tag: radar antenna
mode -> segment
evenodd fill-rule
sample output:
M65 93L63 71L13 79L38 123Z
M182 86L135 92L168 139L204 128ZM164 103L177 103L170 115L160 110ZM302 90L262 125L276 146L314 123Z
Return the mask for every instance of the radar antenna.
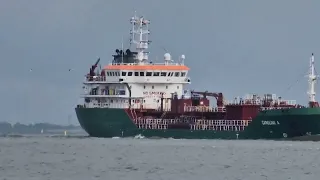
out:
M150 23L150 21L146 19L142 16L141 17L137 17L135 12L135 14L131 19L132 29L130 33L131 34L130 45L133 43L134 44L136 44L137 55L137 59L139 63L140 64L144 64L148 59L148 52L144 51L148 49L148 45L149 45L151 41L148 40L148 36L150 33L148 26Z

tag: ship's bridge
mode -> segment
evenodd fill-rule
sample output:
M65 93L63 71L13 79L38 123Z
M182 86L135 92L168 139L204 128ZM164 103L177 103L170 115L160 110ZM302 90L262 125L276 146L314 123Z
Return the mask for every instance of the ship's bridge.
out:
M167 64L163 63L153 64L145 64L141 65L137 63L114 63L107 65L104 69L105 73L109 82L120 83L126 82L127 83L183 83L187 84L190 83L190 78L186 77L189 69L186 65L182 65L178 63L173 63Z

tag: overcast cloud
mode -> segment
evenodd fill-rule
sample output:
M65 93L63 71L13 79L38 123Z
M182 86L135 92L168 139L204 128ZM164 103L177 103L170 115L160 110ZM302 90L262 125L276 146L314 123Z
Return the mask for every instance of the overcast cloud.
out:
M167 49L176 60L182 53L186 55L186 63L191 69L190 75L192 79L191 89L206 90L217 92L223 92L228 99L248 93L275 93L280 95L285 99L296 99L304 105L307 101L307 78L303 76L307 69L311 52L315 53L316 63L319 68L320 60L319 31L320 1L278 0L265 1L245 0L240 1L230 0L217 1L213 0L184 1L162 0L137 0L133 1L115 0L57 0L53 1L45 0L0 0L0 58L1 108L2 121L29 123L34 122L48 122L62 124L67 124L69 115L73 124L77 123L74 107L80 101L79 97L82 92L82 80L97 56L101 56L101 63L106 64L110 62L115 49L121 47L121 39L124 38L125 48L128 44L130 26L129 20L135 11L151 20L151 33L150 58L162 60L164 52L163 48ZM75 68L70 73L68 68ZM289 88L297 80L297 84Z

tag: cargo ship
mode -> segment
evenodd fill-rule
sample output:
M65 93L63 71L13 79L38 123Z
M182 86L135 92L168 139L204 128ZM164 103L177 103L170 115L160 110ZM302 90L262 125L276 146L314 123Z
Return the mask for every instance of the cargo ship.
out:
M150 42L148 38L150 33L149 28L150 21L141 16L134 15L130 20L132 27L130 34L130 46L135 45L135 50L120 48L115 50L112 61L104 67L98 69L100 58L93 64L85 78L83 87L84 91L82 104L78 104L75 110L78 120L82 128L92 137L133 137L138 135L146 137L194 139L279 139L310 135L320 134L320 110L319 105L315 98L315 84L318 77L315 73L314 58L313 53L310 59L309 76L309 104L305 106L297 104L295 100L286 100L274 94L267 93L262 95L254 94L248 94L242 97L236 97L231 100L227 100L222 92L197 91L185 89L185 86L191 83L191 78L187 76L190 69L185 63L185 54L174 60L169 53L165 53L162 63L153 62L149 60L147 50ZM210 105L209 97L214 98L215 105Z

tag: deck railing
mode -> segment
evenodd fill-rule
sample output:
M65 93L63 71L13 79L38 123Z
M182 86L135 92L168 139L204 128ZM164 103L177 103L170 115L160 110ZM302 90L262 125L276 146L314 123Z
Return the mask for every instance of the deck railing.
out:
M107 108L124 109L129 108L129 104L122 104L118 103L120 104L114 103L89 103L81 106L84 108ZM133 109L141 109L141 106L138 104L132 104L131 107Z
M86 76L85 78L85 82L106 82L106 76Z
M246 105L244 104L251 105L263 105L263 101L261 100L248 100L244 99L241 103L239 101L225 100L224 103L226 105ZM273 100L271 103L271 105L280 104L280 105L283 104L293 106L297 104L296 100Z
M217 107L201 106L185 106L184 108L184 112L226 112L226 108L222 107Z
M215 120L193 119L188 119L190 120L186 123L189 123L189 129L192 130L206 130L225 131L243 131L251 122L251 120ZM143 129L167 129L170 124L177 124L181 123L181 119L154 119L146 118L148 119L139 118L134 120L134 122L137 126L138 128Z
M150 63L146 64L143 65L147 65L150 66L155 65L162 65L177 66L182 66L185 64L177 63ZM137 63L110 63L107 65L118 66L124 66L122 65L131 66L141 66L141 64Z

